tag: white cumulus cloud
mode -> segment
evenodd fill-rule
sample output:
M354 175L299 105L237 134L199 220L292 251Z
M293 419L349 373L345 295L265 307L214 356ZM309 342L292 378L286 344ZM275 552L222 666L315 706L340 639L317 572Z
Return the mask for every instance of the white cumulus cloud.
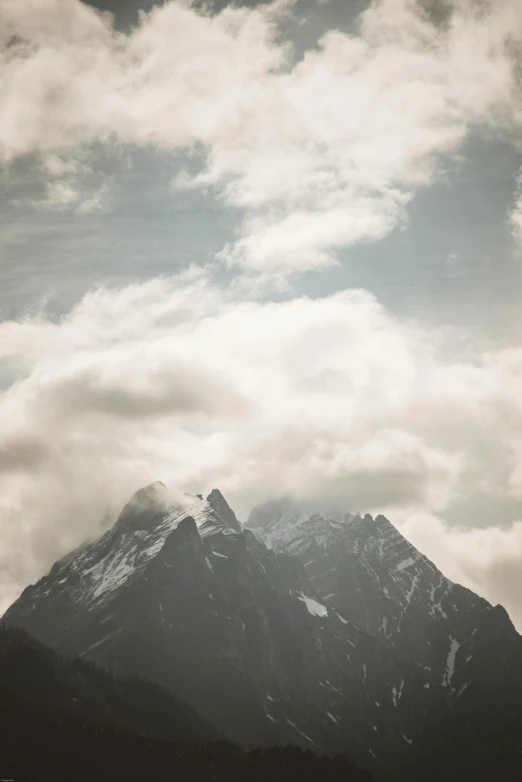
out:
M434 182L445 160L475 127L492 127L511 135L520 125L522 114L518 67L522 37L522 18L515 0L478 3L454 0L443 19L434 21L419 0L372 0L354 32L332 30L298 60L283 36L284 21L292 2L275 2L255 8L228 7L214 15L184 2L171 0L141 16L139 24L126 35L114 30L112 19L75 0L2 0L0 7L0 151L6 159L33 152L75 155L75 150L92 142L149 145L172 150L185 149L201 162L197 174L181 171L174 181L178 186L206 188L245 216L237 236L220 253L221 260L254 273L283 274L335 264L338 249L382 238L407 218L407 205L418 189ZM47 201L60 207L75 201L70 185L54 182ZM79 212L98 208L92 197L84 200Z

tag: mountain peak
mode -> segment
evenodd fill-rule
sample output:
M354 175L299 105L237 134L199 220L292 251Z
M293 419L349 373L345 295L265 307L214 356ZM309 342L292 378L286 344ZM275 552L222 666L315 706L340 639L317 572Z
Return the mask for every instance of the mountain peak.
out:
M53 595L52 599L89 607L102 605L111 599L129 584L139 579L151 560L155 558L173 531L180 529L178 538L185 540L220 535L236 537L241 528L233 512L217 489L212 494L212 504L198 496L169 490L161 481L155 481L137 491L125 505L114 525L99 538L77 549L59 560L53 567L25 596L28 600L23 609L31 611L32 601L42 595Z
M219 516L236 532L241 532L241 526L235 514L219 489L213 489L207 497L207 501Z
M181 505L178 498L160 481L155 481L140 489L134 494L124 507L115 524L116 529L134 530L150 528L153 523L159 521L168 509Z

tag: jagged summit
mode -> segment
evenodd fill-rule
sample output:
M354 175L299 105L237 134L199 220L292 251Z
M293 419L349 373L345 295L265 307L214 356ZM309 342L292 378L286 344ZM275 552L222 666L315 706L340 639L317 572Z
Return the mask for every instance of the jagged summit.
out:
M134 529L136 530L145 528L161 518L162 514L169 508L180 507L184 504L182 498L174 495L162 481L156 481L138 490L124 507L115 523L118 528Z
M124 507L115 523L114 528L135 531L149 529L158 526L164 526L164 522L178 523L184 512L195 516L196 522L202 531L210 531L214 528L230 528L237 532L241 532L241 527L234 513L221 493L218 489L213 489L205 501L201 494L191 494L187 492L179 492L168 487L161 481L155 481L137 491Z
M237 519L235 514L222 494L219 489L213 489L207 497L207 501L221 518L228 523L231 528L238 532L241 532L241 525Z
M82 546L56 562L49 574L23 592L32 602L26 609L43 597L54 600L64 600L91 608L114 598L127 586L139 580L149 563L163 547L168 536L187 518L191 518L201 536L224 535L235 535L239 525L233 514L232 524L218 513L213 506L199 495L194 496L173 491L160 481L156 481L138 490L124 507L113 526L94 542ZM222 495L218 493L224 509L229 508ZM9 609L4 617L9 619Z
M310 514L296 503L283 502L264 505L251 513L248 523L256 534L275 550L296 555L303 561L308 575L322 603L390 647L404 659L422 660L421 665L443 681L453 646L458 643L458 660L464 680L465 659L472 660L478 626L492 624L487 614L493 613L509 637L514 638L517 634L504 609L499 613L487 601L445 577L432 562L414 547L386 517L344 513L340 511Z

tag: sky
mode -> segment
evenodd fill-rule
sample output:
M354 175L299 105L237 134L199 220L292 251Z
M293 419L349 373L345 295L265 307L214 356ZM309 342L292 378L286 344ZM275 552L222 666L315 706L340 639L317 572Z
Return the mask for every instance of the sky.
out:
M522 336L519 301L522 290L522 19L520 0L277 0L240 4L137 0L0 0L0 524L0 611L62 555L108 525L132 492L155 479L195 494L219 487L243 521L257 503L288 495L315 506L384 514L447 575L506 608L518 627L522 627Z

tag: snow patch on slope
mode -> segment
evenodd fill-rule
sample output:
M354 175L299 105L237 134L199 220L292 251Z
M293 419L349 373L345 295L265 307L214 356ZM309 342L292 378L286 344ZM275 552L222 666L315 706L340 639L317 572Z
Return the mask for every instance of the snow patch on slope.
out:
M446 666L446 670L443 677L442 684L443 687L449 687L455 670L455 663L457 652L461 645L458 641L450 636L450 648L447 659Z
M298 596L299 600L305 603L308 610L311 615L323 617L328 614L327 608L313 599L308 597L301 592Z
M402 561L395 567L395 572L399 572L413 565L414 565L416 560L412 557L408 557L408 558Z

